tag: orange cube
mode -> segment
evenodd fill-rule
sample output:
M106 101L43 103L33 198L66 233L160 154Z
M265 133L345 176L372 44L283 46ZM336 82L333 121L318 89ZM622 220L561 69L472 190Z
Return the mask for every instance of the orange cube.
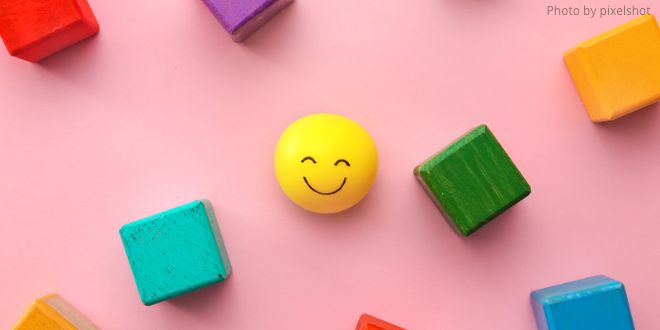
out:
M405 330L405 329L372 316L367 314L362 314L360 318L356 327L356 330Z
M591 120L595 122L610 121L650 105L660 100L660 29L653 15L644 15L589 40L568 51L564 56L564 60L570 72Z
M34 301L18 322L14 325L13 330L97 330L98 328L75 308L59 296L55 294L51 294Z

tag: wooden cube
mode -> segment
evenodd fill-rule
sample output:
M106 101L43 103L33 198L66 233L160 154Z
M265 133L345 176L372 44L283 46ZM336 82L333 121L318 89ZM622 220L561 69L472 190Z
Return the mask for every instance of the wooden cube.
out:
M234 41L240 42L246 39L259 28L288 5L294 0L203 0L216 18L230 34Z
M486 125L482 125L475 128L415 168L414 174L450 224L461 235L468 236L487 223L492 219L527 196L531 191L527 182Z
M151 305L224 280L231 274L231 266L210 204L205 201L195 201L179 207L125 225L120 229L120 234L142 302L146 305Z
M36 62L61 50L96 34L99 30L99 26L91 9L86 0L1 0L0 5L0 34L9 53L14 56L32 62Z
M531 292L532 304L536 319L538 330L635 330L624 285L622 283L605 276L600 275Z
M35 300L18 322L13 327L14 330L73 330L79 329L82 330L97 330L96 326L73 306L56 294L51 294Z
M595 122L610 121L645 107L660 100L660 29L653 15L644 15L589 40L566 52L564 59L591 120Z
M362 314L360 318L356 327L356 330L405 330L405 329L367 314Z

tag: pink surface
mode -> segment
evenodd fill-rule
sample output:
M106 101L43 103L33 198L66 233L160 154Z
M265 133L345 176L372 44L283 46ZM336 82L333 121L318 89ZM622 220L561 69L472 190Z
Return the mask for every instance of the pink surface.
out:
M660 120L658 105L604 126L590 123L562 61L562 52L581 41L630 18L545 17L545 2L500 0L342 1L309 0L296 2L242 45L234 44L201 1L92 1L92 6L103 29L100 35L36 65L0 55L0 167L0 248L1 272L0 328L8 328L34 298L56 290L105 329L308 329L352 329L363 311L410 329L533 329L533 317L528 296L533 289L601 273L625 282L638 330L660 327L660 249L659 242ZM291 121L313 112L336 112L357 120L371 132L380 149L380 172L372 192L358 207L337 216L317 216L298 209L279 191L271 163L278 136ZM198 198L207 198L214 204L235 272L227 282L150 308L140 303L118 233L122 224ZM473 236L464 240L454 234L411 174L418 163L478 123L488 124L533 187L531 196Z

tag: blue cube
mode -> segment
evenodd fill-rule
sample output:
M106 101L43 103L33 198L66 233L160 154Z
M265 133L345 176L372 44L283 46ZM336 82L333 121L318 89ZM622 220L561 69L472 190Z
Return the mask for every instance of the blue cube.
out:
M125 225L119 231L142 302L147 306L224 280L230 275L232 269L210 204L205 201L195 201Z
M600 275L543 289L532 292L531 296L538 329L543 330L635 330L624 285L622 283L605 276Z

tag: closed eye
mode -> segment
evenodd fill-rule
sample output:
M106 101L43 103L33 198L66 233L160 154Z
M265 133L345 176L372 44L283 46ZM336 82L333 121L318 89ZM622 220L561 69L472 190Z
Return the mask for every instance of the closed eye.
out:
M347 161L343 159L340 159L336 161L334 165L336 166L341 163L344 163L345 165L350 167L350 163Z
M301 163L303 163L308 160L313 161L311 162L316 163L315 159L314 158L310 156L308 156L304 157L301 161Z

